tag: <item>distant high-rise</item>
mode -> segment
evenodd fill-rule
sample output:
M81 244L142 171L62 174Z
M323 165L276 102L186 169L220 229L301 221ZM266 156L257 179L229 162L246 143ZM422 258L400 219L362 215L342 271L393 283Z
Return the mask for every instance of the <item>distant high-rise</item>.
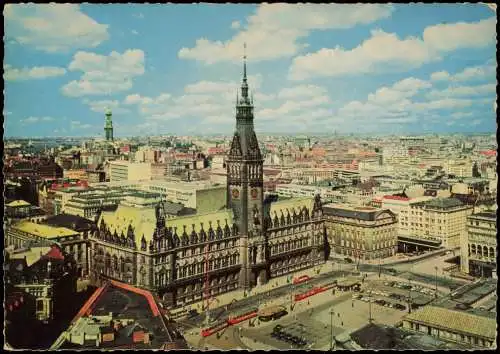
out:
M113 141L113 133L112 118L112 114L111 110L107 109L105 115L105 124L104 129L106 141Z

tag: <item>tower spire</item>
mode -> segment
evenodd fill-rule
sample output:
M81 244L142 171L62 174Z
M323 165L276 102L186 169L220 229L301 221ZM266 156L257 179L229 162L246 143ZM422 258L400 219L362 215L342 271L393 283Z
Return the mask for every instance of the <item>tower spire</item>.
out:
M243 69L243 80L241 88L242 94L242 98L244 102L248 104L248 85L247 81L246 62L247 57L246 54L246 41L244 44Z
M243 80L246 84L247 79L246 68L246 58L247 60L246 51L246 41L244 44L244 54L243 59L244 63L243 74Z

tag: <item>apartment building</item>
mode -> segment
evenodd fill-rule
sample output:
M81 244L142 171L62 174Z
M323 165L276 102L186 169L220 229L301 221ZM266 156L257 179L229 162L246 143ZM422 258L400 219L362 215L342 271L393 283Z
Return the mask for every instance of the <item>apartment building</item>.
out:
M333 204L328 204L323 206L328 238L330 246L334 253L353 257L366 260L383 258L393 256L397 250L397 216L388 209L379 209L368 207L351 207L343 205Z
M151 180L151 163L135 163L127 161L121 160L116 160L109 163L110 182L119 181L128 181Z
M78 265L78 274L83 275L88 274L88 233L81 234L77 231L63 227L57 227L41 224L34 223L30 221L21 221L7 227L6 232L5 244L16 249L29 248L33 245L47 246L51 246L55 244L60 245L61 249L64 253L72 256Z
M441 240L443 246L447 248L458 248L460 245L460 237L466 230L466 222L467 218L472 212L472 207L464 204L459 200L455 198L434 198L427 201L411 204L406 225L409 229L410 234L422 238L436 238Z
M467 229L461 240L461 271L467 273L478 276L496 277L497 232L496 215L493 211L474 213L467 217Z
M415 198L411 198L393 195L387 195L383 196L381 206L384 209L389 209L398 216L398 235L403 236L412 236L410 225L412 224L411 217L411 206L416 203L423 202L433 199L433 197L429 196L419 197Z

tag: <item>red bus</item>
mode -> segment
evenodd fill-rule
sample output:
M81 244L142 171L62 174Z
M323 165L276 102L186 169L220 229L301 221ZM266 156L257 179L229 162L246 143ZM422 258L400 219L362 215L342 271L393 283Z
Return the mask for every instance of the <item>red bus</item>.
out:
M293 280L293 284L298 284L303 283L311 279L312 278L307 275L303 275L299 277L298 277Z
M204 329L202 329L201 334L204 337L206 337L218 332L228 327L229 326L227 322L225 321L219 321L219 322L212 326L208 328Z
M294 300L297 302L325 291L325 289L321 287L316 287L314 288L309 290L303 293L297 294L295 295Z
M258 312L258 308L253 308L249 310L240 311L232 314L231 313L227 321L228 324L231 325L237 324L246 320L249 319L256 317Z
M335 280L333 281L322 285L321 288L322 288L324 292L325 291L335 288L337 285L337 280Z

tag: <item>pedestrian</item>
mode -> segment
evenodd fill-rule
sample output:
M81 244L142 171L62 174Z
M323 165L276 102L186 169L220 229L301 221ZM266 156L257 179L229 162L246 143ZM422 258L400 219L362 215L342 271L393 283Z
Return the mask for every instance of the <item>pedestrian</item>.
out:
M341 325L342 327L344 325L342 320Z

